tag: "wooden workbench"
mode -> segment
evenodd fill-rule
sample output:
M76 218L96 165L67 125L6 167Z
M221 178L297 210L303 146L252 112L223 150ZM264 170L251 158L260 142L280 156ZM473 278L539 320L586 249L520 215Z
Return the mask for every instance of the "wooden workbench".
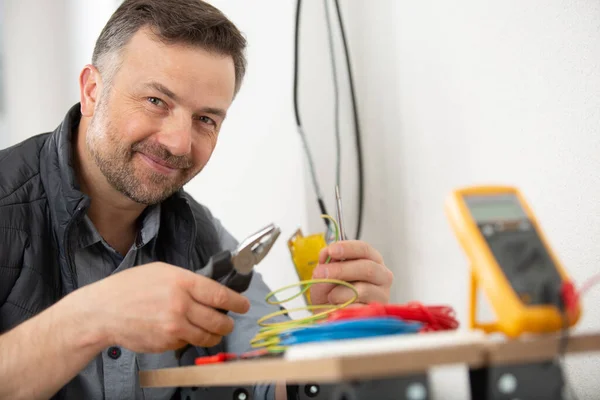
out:
M489 365L536 362L552 359L559 353L560 335L550 335L514 340L498 340L474 333L457 332L437 334L423 334L421 338L410 338L398 337L349 341L336 351L335 346L307 345L298 346L290 356L279 358L237 361L219 364L141 371L140 376L141 387L229 386L234 385L250 385L262 382L284 381L289 384L311 382L327 383L358 379L375 379L423 372L437 366L461 364L474 368ZM600 352L600 333L572 335L567 342L566 353ZM343 346L348 350L347 355L343 353ZM332 352L328 356L327 347Z

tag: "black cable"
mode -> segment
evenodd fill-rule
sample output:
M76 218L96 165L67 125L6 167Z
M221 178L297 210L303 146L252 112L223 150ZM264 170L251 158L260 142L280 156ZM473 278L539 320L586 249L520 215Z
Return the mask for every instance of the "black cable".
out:
M341 36L343 44L350 89L355 129L355 136L358 170L358 218L355 238L360 240L362 226L364 203L364 171L360 127L357 110L354 86L351 67L350 59L342 17L338 0L335 0L336 11L340 28Z
M300 20L301 0L297 0L297 4L295 18L295 27L294 50L294 68L293 91L293 101L295 117L297 126L301 126L300 117L298 107L298 71L299 49L299 28Z
M321 214L328 215L318 182L316 175L315 166L314 162L312 158L312 154L309 148L307 138L302 128L298 104L298 74L299 52L299 35L301 0L297 0L295 23L294 54L294 71L293 94L294 111L298 132L301 137L305 151L317 200ZM324 219L326 227L330 230L330 222L328 219Z

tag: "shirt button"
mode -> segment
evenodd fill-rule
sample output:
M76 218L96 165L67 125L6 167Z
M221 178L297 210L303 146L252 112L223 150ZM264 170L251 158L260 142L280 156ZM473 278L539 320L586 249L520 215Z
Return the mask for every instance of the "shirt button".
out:
M110 347L107 352L109 357L116 360L117 359L120 357L121 353L121 351L119 347Z

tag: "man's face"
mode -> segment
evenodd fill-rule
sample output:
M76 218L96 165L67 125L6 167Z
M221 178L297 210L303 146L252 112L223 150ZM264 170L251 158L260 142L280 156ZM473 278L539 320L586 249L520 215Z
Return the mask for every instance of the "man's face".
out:
M145 30L141 30L132 39L121 53L121 66L113 78L111 86L103 88L86 135L86 145L91 156L110 184L117 190L136 202L144 204L154 204L162 201L178 190L198 173L207 163L215 147L218 134L226 112L233 100L235 85L235 70L232 58L208 52L200 48L180 45L167 45L157 41Z

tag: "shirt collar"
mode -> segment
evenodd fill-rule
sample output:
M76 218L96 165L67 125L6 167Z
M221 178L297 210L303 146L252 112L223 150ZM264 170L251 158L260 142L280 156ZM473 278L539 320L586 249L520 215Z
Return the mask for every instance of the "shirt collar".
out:
M140 223L134 244L133 245L136 250L143 247L157 237L160 225L161 208L160 203L156 205L148 206L141 215L139 219ZM106 247L111 248L104 240L87 214L86 214L79 224L78 245L81 250L97 243L102 242Z

